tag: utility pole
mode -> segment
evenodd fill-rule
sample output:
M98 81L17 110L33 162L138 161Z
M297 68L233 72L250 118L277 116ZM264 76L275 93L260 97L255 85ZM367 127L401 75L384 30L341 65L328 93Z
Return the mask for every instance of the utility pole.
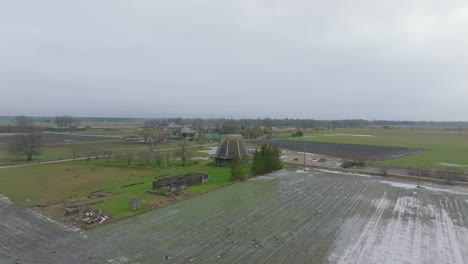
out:
M420 170L422 169L418 168L418 179L417 177L418 183L417 188L420 188Z
M304 156L304 173L306 170L306 143L304 142L303 152Z

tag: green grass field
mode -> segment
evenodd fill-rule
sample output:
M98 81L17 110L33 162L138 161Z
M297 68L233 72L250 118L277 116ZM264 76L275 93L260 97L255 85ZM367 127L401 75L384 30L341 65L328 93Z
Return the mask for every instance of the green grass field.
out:
M108 120L97 121L81 120L80 126L103 127L103 126L110 127L123 127L134 126L136 127L141 126L145 123L140 120L113 120L113 118L109 118ZM38 126L45 127L56 127L56 125L53 121L55 117L51 117L47 118L48 121L44 120L40 121L34 118L34 124ZM0 126L14 125L14 117L0 117Z
M442 165L440 163L447 163L460 165L457 169L463 169L468 172L468 132L464 131L460 135L458 131L439 130L407 129L394 129L390 130L378 129L337 129L333 130L327 130L319 132L307 133L302 137L292 138L290 134L275 135L275 137L297 140L320 142L362 144L386 146L392 146L427 149L428 150L414 155L386 161L379 164L397 167L416 167L427 168L450 169L456 168Z
M122 138L128 136L138 136L138 134L137 127L133 128L92 128L81 131L73 131L73 134L80 135L92 135L109 136ZM67 131L63 133L67 134Z
M128 143L118 140L95 141L83 142L51 144L46 145L40 149L41 153L42 154L33 156L33 162L49 161L54 160L68 159L73 158L74 151L77 158L86 157L88 152L91 150L97 150L100 152L110 151L114 153L137 152L150 150L150 144L145 145ZM9 152L7 147L2 147L0 150L0 165L9 165L13 164L26 163L24 156L15 154ZM178 142L169 142L171 143L157 144L154 147L155 150L167 148L172 148L177 147Z
M99 203L91 207L102 210L116 219L134 215L151 209L157 201L166 198L160 195L147 194L146 191L151 189L153 180L157 177L181 174L187 172L195 172L208 173L210 178L209 183L190 187L186 190L189 194L196 195L215 189L230 183L230 173L228 168L214 166L211 161L190 161L186 167L181 167L178 161L171 161L170 166L163 165L160 169L154 164L150 164L136 160L129 167L123 162L118 164L114 161L109 164L103 159L98 160L65 162L56 164L37 165L11 169L0 170L0 193L19 203L27 206L69 198L85 197L94 191L116 192L116 194L108 197L98 198ZM142 208L138 211L130 211L129 202L132 197L140 198ZM124 188L122 186L139 182L145 183ZM250 174L249 166L242 169L245 174Z

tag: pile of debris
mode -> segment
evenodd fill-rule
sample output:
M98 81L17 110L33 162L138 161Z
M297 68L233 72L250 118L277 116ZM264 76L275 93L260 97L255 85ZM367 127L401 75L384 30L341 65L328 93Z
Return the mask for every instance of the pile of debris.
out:
M91 192L87 197L87 198L92 199L96 199L104 197L112 196L113 195L117 193L111 192L106 192L98 191L94 191L96 192Z
M80 209L78 205L69 205L64 207L65 211L65 216L73 215L78 214Z
M102 211L98 210L93 210L95 211L90 211L85 213L83 218L82 221L87 224L89 225L91 224L98 223L100 224L104 222L109 219L109 217L103 214Z

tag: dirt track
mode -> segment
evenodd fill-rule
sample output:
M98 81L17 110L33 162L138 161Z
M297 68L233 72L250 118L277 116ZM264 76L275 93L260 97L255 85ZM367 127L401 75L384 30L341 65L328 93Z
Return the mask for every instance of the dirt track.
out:
M413 184L389 181L383 178L360 176L314 170L308 173L297 173L293 171L283 171L260 177L191 199L155 210L89 231L83 235L63 230L60 226L39 218L23 208L0 201L0 263L107 263L141 263L375 263L468 263L468 188L432 186L417 190Z
M371 145L349 144L332 143L310 142L287 140L275 140L261 139L259 140L250 140L249 143L260 144L266 144L275 145L280 148L298 151L304 151L304 142L306 146L306 152L348 159L382 160L386 160L414 154L423 151L422 149L415 149L398 147L376 146Z

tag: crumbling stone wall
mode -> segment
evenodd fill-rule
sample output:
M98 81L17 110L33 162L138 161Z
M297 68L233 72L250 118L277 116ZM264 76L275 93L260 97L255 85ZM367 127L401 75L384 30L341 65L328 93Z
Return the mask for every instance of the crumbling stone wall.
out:
M188 173L174 176L160 179L153 181L153 189L161 189L170 191L171 193L179 190L184 189L193 185L200 184L208 182L208 174L196 173L190 172Z

